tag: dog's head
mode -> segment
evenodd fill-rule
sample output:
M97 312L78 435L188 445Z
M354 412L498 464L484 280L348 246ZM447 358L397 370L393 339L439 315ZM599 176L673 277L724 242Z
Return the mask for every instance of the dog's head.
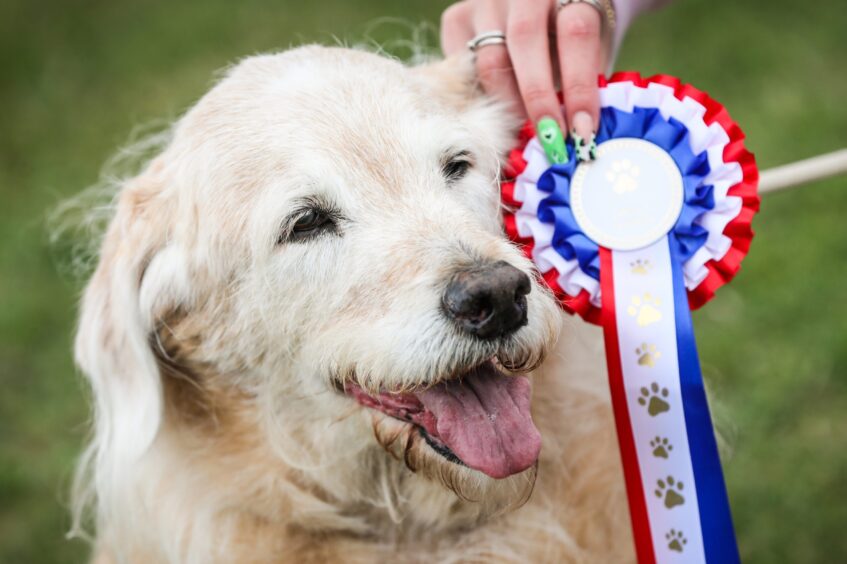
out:
M502 235L498 181L500 158L511 141L512 123L499 107L477 96L469 66L458 60L415 69L363 51L309 47L278 55L254 57L238 65L177 124L172 142L144 173L124 186L95 274L85 295L77 350L79 362L92 381L97 399L100 472L121 472L116 462L136 459L172 424L183 421L203 427L206 415L225 426L227 409L238 414L275 454L306 474L325 473L321 483L344 481L332 495L347 496L361 473L361 484L373 483L372 471L392 453L394 472L413 470L430 484L445 485L463 497L524 497L539 453L540 437L529 415L530 385L523 373L537 366L555 336L559 318L553 300L532 274L530 263Z

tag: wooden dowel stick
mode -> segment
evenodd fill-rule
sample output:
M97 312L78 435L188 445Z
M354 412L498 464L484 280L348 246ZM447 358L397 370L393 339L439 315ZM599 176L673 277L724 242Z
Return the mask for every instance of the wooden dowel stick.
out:
M760 173L759 192L766 193L778 191L837 175L847 173L847 148L837 151L769 169Z

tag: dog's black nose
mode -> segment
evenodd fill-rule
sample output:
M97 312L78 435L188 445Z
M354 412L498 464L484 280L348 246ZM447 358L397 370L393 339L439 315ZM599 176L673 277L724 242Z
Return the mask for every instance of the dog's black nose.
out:
M443 297L443 304L448 316L455 320L463 330L481 338L487 339L500 337L510 334L527 323L527 303L526 296L531 290L530 278L521 271L505 262L501 261L489 265L467 269L459 272L448 285Z

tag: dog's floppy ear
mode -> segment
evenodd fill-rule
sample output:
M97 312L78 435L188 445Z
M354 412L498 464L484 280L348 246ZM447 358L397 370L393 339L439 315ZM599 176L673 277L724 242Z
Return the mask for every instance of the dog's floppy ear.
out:
M168 242L171 207L165 200L163 181L154 163L144 174L126 183L119 195L116 212L103 241L99 263L84 293L75 348L77 362L90 381L96 400L95 442L98 470L105 470L100 462L132 461L142 454L155 438L163 413L162 385L158 366L151 348L151 337L158 311L166 307L176 307L187 293L186 260L178 246Z

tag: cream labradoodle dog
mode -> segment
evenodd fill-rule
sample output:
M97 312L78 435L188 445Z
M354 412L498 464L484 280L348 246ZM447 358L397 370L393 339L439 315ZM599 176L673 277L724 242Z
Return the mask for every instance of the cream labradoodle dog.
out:
M624 490L597 329L567 320L532 274L531 265L502 234L497 179L501 155L511 146L514 121L478 92L469 62L453 60L412 69L369 52L307 46L281 54L249 58L234 68L176 124L171 142L140 175L122 186L96 269L84 297L75 352L93 390L96 417L93 440L82 465L77 490L77 513L90 510L96 520L96 562L623 562L633 560Z

